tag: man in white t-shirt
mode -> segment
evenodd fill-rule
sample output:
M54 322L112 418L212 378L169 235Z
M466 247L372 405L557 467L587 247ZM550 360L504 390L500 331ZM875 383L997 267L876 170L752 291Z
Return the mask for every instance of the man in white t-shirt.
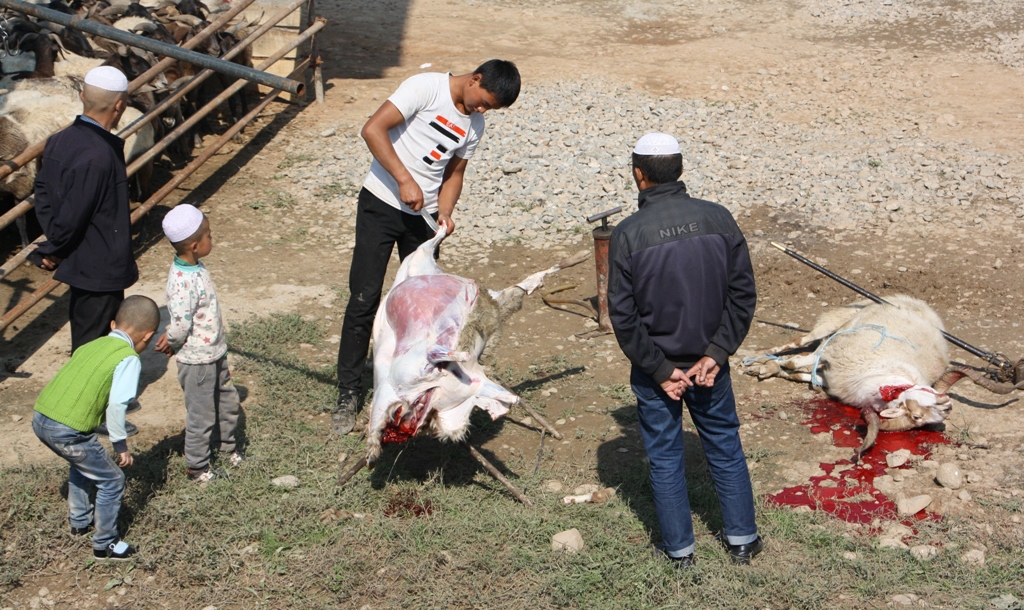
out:
M428 213L451 234L456 228L451 216L462 190L464 172L484 132L484 112L510 106L517 99L520 89L520 74L512 62L494 59L486 62L471 73L455 76L448 73L421 73L406 80L366 123L360 132L375 160L358 196L355 245L349 279L350 296L345 314L339 347L338 368L339 397L331 425L333 432L344 435L353 429L360 405L360 380L367 356L374 317L379 304L388 262L396 244L401 260L434 235L422 213Z

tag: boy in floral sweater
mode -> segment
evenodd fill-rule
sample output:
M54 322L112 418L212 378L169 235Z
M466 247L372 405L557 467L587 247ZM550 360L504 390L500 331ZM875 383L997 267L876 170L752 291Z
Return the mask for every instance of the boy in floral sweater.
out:
M221 311L213 282L207 269L199 260L212 252L212 235L209 221L201 211L191 205L179 204L166 215L162 224L165 235L175 248L176 254L168 276L166 292L170 320L165 334L158 339L154 349L170 356L177 353L178 378L184 393L186 408L185 457L189 479L200 482L207 482L224 475L222 471L210 468L211 444L216 442L232 467L239 465L245 459L236 449L235 432L240 411L239 396L232 382L226 358L227 346Z

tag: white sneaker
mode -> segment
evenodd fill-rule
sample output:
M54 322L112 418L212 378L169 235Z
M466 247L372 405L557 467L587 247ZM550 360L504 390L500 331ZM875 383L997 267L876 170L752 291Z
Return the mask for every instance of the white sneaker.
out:
M227 460L231 467L237 467L241 465L246 459L244 455L237 451L234 451L227 456Z

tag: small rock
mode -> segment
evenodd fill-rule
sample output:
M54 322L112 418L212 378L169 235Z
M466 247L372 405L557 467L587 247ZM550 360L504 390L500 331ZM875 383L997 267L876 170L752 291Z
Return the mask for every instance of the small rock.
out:
M573 554L577 553L584 548L585 544L579 531L575 528L555 534L552 538L551 545L552 551Z
M982 566L985 562L985 551L975 549L967 552L961 557L961 561L969 565Z
M338 456L338 461L339 463L343 463L348 459L349 455L349 453L345 452L341 452Z
M914 515L927 507L932 501L932 496L925 494L913 497L897 500L897 508L899 515L904 516Z
M955 490L960 488L963 483L963 474L955 463L942 463L937 471L936 479L939 484L946 488Z
M911 594L900 594L898 595L894 595L892 598L893 603L905 606L917 605L919 598L917 595Z
M19 415L12 415L11 418L13 422L17 423L23 420L23 416Z
M577 495L589 494L599 490L601 487L595 484L584 484L575 488L573 493Z
M566 424L566 420L564 418L560 418L554 422L555 424L560 426Z
M888 548L899 549L904 550L909 549L909 546L900 540L896 538L879 538L879 548Z
M322 131L320 134L321 137L326 138L330 137L335 135L337 129L333 128L329 128L329 129Z
M981 483L982 477L975 473L968 473L966 477L967 482L971 484Z
M201 610L219 610L217 606L211 605L209 605L205 607Z
M841 553L843 558L851 561L855 561L860 559L860 555L858 553L850 551Z
M284 475L276 478L271 481L274 486L283 487L292 489L297 488L300 484L299 479L293 475Z
M533 425L533 421L532 417L527 416L520 420L520 423L526 426L530 426Z
M1021 610L1021 602L1013 594L1005 594L989 600L990 605L1000 610Z
M939 466L939 462L932 460L923 460L920 464L921 467L926 470L931 469L937 469Z
M886 455L886 463L891 468L896 468L905 464L909 461L912 454L908 449L901 449L897 451Z
M616 450L616 451L620 453L628 453L629 451L629 449L624 447L621 447Z
M971 502L972 498L971 494L966 490L962 490L958 493L957 497L961 500L965 502Z
M43 587L38 592L38 596L41 598L45 598L49 596L50 592L49 588Z
M549 492L556 493L561 492L563 488L562 483L556 480L547 480L544 485L544 489Z
M888 475L884 475L875 478L874 483L875 488L886 496L891 497L895 496L898 493L899 487L893 476Z
M910 553L917 560L925 562L932 560L938 555L938 550L936 547L929 545L916 545L910 548Z
M788 419L788 414L784 411L779 411L778 416L779 419L784 421Z

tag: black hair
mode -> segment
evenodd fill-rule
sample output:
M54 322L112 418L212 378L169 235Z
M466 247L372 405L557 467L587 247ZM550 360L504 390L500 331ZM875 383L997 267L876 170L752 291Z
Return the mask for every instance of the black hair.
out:
M159 325L160 317L158 306L151 298L141 295L131 295L124 299L118 309L115 319L116 326L123 330L127 329L138 332L156 331Z
M502 107L510 107L518 97L521 86L520 74L514 63L506 60L492 59L480 65L472 74L481 74L480 86L495 96Z
M662 155L639 155L635 153L631 155L633 167L640 169L648 181L654 184L663 184L677 181L682 173L682 154Z

